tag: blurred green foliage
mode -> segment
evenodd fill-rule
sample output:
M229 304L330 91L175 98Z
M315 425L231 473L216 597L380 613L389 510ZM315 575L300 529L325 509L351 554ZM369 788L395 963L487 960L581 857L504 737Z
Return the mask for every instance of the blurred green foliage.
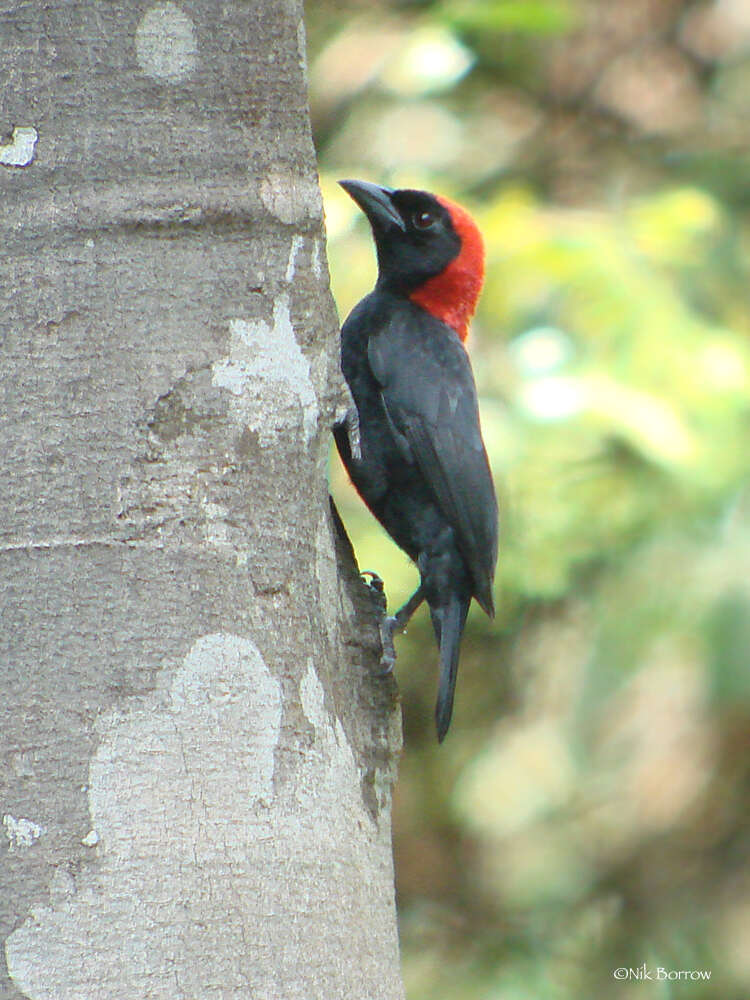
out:
M440 191L467 204L481 225L487 245L487 280L469 344L480 394L484 433L502 504L496 621L472 611L464 645L453 728L442 749L435 745L432 724L436 652L426 614L418 617L398 644L406 744L395 806L394 831L404 968L410 1000L575 1000L592 997L740 1000L750 995L750 318L746 270L750 232L747 213L746 82L750 73L750 11L738 0L609 3L605 0L444 0L438 3L355 5L320 3L308 9L312 107L326 205L332 284L342 317L373 284L375 268L368 226L334 181L349 176ZM416 584L416 572L368 515L334 458L331 485L363 568L378 570L396 607ZM711 980L655 979L658 970L711 970ZM617 980L613 970L644 965L654 978Z
M434 14L458 32L484 35L496 33L505 34L509 32L539 36L557 35L571 28L573 21L573 8L571 4L557 0L495 0L491 3L484 0L454 0L439 6Z

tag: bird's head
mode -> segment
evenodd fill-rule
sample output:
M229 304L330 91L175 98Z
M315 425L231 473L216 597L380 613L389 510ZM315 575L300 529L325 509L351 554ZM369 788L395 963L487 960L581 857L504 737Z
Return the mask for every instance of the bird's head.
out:
M396 190L357 180L344 180L339 183L361 208L370 222L376 246L379 272L378 287L407 297L450 326L464 339L482 287L484 272L484 250L481 235L471 216L461 207L447 199L422 191L408 189Z

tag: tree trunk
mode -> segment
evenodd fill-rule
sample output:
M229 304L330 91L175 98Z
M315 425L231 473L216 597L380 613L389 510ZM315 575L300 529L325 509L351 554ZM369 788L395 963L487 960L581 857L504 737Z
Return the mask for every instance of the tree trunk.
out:
M390 797L400 736L392 683L372 676L377 640L372 607L342 542L343 581L339 573L326 487L329 430L339 391L337 325L328 287L320 203L305 95L303 21L298 2L44 4L37 1L0 10L3 55L0 67L0 269L2 514L0 520L1 683L0 876L1 997L54 1000L400 998L390 835Z

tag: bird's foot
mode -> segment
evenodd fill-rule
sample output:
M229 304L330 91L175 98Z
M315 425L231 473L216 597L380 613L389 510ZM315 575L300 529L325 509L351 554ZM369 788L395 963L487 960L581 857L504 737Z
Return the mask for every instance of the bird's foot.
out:
M380 607L379 630L381 645L381 675L386 676L392 672L396 661L396 655L393 638L400 625L398 617L389 616L386 612L387 605L383 580L378 574L372 571L363 571L360 575L364 578L371 591L375 596Z
M338 426L343 426L346 431L351 456L354 462L360 462L362 457L361 446L359 412L347 387L347 401L336 411L334 423Z
M383 615L379 623L379 628L381 644L381 675L386 676L392 672L396 661L396 653L393 638L395 633L398 629L398 619L392 616Z

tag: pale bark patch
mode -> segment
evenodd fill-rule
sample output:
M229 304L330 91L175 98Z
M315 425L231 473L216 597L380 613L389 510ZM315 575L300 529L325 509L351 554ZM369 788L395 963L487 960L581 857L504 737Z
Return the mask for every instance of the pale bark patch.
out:
M10 141L0 145L0 164L8 166L21 167L28 166L33 160L35 152L35 147L38 140L38 131L33 127L14 127Z
M304 226L312 219L318 219L322 214L322 202L319 188L316 180L297 171L283 164L277 164L269 169L260 184L261 199L267 210L284 224Z
M195 69L198 49L194 26L190 17L174 2L154 4L143 16L136 30L135 41L137 61L142 71L152 77L174 83L189 77Z
M19 850L28 849L46 832L43 826L23 817L17 818L10 814L4 814L2 824L9 843L9 851L13 852Z
M55 887L52 907L40 907L5 943L11 979L33 1000L71 1000L106 994L109 998L176 997L173 967L182 968L185 951L199 944L208 950L192 987L205 989L204 997L212 997L211 983L238 987L246 983L245 919L234 882L235 866L244 867L263 842L274 839L269 805L273 799L274 754L279 743L282 708L281 690L252 640L229 634L214 634L198 639L173 677L169 693L154 695L143 708L108 715L100 724L103 740L90 765L88 797L99 868ZM209 940L217 932L235 939L230 949ZM224 911L222 922L215 921L215 906ZM92 936L101 940L98 949L88 947Z
M318 404L310 373L310 366L295 337L290 314L290 295L285 291L275 299L272 325L260 319L248 320L237 318L230 321L230 355L212 365L212 383L232 393L242 421L257 434L262 445L272 445L278 438L280 428L293 427L301 422L306 446L317 431Z

